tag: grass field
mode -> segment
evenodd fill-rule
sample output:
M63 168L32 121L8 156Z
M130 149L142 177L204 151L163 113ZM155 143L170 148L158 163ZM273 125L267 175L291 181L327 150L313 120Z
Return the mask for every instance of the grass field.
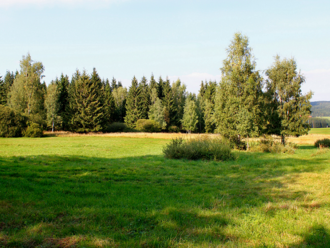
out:
M9 247L330 247L330 153L328 149L320 150L308 145L300 146L295 155L237 152L238 160L229 162L169 160L162 157L162 147L170 140L160 139L80 136L82 137L51 137L36 139L21 138L0 140L0 246Z
M312 128L309 132L309 134L319 134L330 135L330 128Z

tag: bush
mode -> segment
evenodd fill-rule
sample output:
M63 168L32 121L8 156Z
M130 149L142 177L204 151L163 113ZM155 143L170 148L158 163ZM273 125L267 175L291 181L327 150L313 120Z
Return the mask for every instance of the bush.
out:
M153 120L145 119L139 119L136 124L136 129L143 132L159 132L161 131L161 127L159 123Z
M27 137L41 137L43 136L43 132L42 128L39 124L35 123L31 123L27 128L24 133L24 136Z
M241 139L237 138L239 137L235 135L236 136L232 136L229 138L230 144L230 146L232 149L245 150L247 149L247 143Z
M319 140L316 141L314 145L316 146L314 147L323 148L329 148L330 146L330 139L326 138L325 139Z
M172 141L163 148L164 157L172 159L179 159L183 158L191 160L195 160L202 159L219 161L234 160L235 156L232 154L230 146L228 142L222 139L213 139L205 137L201 137L195 139L185 140L178 138L171 140Z
M170 126L168 129L169 132L175 133L179 133L180 132L180 128L176 126L172 125L174 126Z
M115 122L107 126L104 130L104 131L109 132L124 132L127 128L126 124L124 123L119 122Z
M22 132L26 126L26 118L20 114L16 113L10 108L6 106L2 105L0 105L0 137L20 137L22 136Z
M294 154L296 147L297 149L297 144L287 143L285 146L279 142L270 137L267 138L264 138L262 139L258 142L252 142L251 141L249 150L253 152L258 152L277 153L285 153Z

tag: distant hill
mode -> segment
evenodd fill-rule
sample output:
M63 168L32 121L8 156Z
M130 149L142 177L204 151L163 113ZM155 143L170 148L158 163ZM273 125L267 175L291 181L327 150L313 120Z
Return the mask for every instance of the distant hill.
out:
M312 116L315 117L323 117L325 116L329 117L330 115L330 101L318 101L314 102L311 102L312 108Z

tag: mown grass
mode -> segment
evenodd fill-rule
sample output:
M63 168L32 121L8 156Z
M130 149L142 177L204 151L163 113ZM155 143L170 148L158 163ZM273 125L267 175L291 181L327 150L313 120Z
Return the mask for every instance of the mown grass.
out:
M311 128L311 131L310 129L309 134L319 134L330 135L330 128Z
M229 162L175 160L164 159L161 148L170 141L159 139L93 137L52 137L36 139L23 138L11 139L0 139L0 247L202 247L327 247L330 243L330 152L326 149L320 150L310 146L301 146L294 155L236 152L238 160Z

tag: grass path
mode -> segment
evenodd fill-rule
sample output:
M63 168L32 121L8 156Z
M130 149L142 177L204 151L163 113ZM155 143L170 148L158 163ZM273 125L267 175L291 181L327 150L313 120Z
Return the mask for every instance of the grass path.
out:
M239 160L228 162L167 160L162 155L162 147L169 141L161 139L97 137L50 137L38 139L21 138L17 139L0 139L0 246L12 247L210 247L325 247L330 244L330 152L326 150L319 150L311 146L301 146L294 155L238 152Z

